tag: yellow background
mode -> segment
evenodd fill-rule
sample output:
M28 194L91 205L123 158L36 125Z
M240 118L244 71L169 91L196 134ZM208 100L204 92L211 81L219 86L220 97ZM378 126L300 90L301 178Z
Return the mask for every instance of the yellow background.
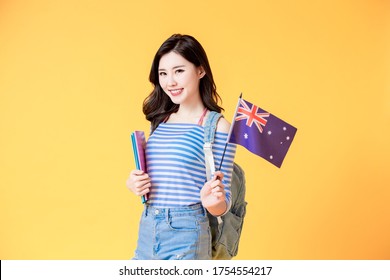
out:
M141 110L142 102L151 89L148 78L152 58L161 43L173 33L192 34L202 43L208 54L225 110L225 116L230 121L240 92L244 92L244 98L285 120L299 129L281 170L239 146L236 159L246 170L248 210L237 259L390 259L390 25L389 0L278 1L147 1L71 0L65 1L43 0L0 0L0 259L130 259L135 249L139 218L142 208L141 201L126 189L125 180L134 165L129 137L132 130L150 130Z

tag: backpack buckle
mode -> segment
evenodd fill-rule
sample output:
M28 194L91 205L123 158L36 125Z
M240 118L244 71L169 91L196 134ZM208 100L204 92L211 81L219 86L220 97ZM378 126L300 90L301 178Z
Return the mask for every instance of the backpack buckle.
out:
M205 143L204 144L204 152L205 158L206 172L206 176L207 180L210 180L212 176L215 172L215 168L214 159L212 151L212 144L209 142Z

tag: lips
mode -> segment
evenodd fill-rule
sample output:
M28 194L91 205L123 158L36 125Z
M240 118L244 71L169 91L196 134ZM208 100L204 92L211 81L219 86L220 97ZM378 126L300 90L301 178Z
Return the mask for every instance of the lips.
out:
M180 95L183 91L183 89L172 89L174 90L169 90L169 92L170 92L172 96L176 96Z

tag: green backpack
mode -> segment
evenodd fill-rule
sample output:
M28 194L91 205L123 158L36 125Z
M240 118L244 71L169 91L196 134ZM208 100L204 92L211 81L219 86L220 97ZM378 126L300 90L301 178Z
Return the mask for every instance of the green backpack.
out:
M216 217L208 213L212 238L212 259L219 260L223 260L230 259L237 255L238 251L239 242L242 230L246 209L247 202L245 200L245 175L243 169L238 164L234 163L233 171L230 189L231 191L231 209L221 217ZM219 113L211 111L206 121L204 129L204 147L206 166L206 173L209 180L211 174L215 171L214 160L212 153L212 145L213 143L218 120L222 115Z

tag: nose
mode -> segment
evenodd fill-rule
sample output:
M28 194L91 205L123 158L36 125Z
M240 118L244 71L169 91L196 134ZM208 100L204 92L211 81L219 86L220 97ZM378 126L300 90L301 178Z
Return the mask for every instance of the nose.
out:
M168 84L169 86L173 86L176 85L176 80L175 80L173 75L169 75L168 78Z

